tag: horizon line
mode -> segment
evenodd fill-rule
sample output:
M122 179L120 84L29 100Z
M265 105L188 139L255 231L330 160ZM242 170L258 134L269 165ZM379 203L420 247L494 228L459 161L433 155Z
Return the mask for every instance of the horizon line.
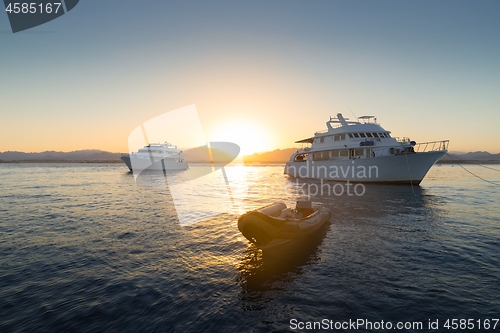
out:
M62 153L69 153L87 151L97 151L106 153L117 154L123 154L124 152L116 152L94 148L90 148L86 149L79 149L68 151L53 150L35 151L28 151L30 152L16 150L12 150L0 151L0 154L9 153L15 153L34 154L45 153L49 152ZM481 153L486 153L494 155L500 154L500 150L498 153L491 152L484 150L476 150L474 151L466 151L468 152L460 151L448 151L448 153L455 154ZM248 154L243 154L243 156L249 156L257 154L269 153L277 150L300 149L295 147L290 147L286 148L276 148L272 150L265 151L261 151ZM195 149L193 148L181 148L180 150L184 151L190 149Z

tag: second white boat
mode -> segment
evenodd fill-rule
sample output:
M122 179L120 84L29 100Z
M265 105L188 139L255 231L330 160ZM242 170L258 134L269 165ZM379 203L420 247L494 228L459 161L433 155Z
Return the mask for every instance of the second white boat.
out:
M140 149L136 152L121 155L121 159L134 174L138 174L144 171L180 170L184 170L188 169L188 165L183 156L182 155L182 151L175 146L167 142L164 143L150 144Z
M327 123L327 130L315 133L313 137L297 141L296 143L309 144L311 146L300 149L290 157L290 161L286 163L284 173L293 177L355 182L363 183L407 184L419 185L431 167L448 152L449 140L419 143L406 138L399 139L391 137L390 132L381 127L374 116L367 116L359 117L357 121L348 121L339 113L336 118L331 118Z

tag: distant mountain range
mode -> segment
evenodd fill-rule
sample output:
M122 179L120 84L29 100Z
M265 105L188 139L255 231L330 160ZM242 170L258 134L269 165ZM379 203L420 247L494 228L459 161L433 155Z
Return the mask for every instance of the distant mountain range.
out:
M82 161L97 162L103 161L109 162L120 161L121 153L114 153L98 150L78 150L76 151L68 152L48 151L36 153L29 153L14 151L0 152L0 161L7 162L19 161L20 162L36 161L43 162L53 161L70 162L78 162Z
M500 153L498 154L492 154L488 152L484 151L478 151L474 152L470 152L461 154L453 153L455 154L448 154L443 157L440 161L441 162L453 161L454 160L459 162L462 161L482 161L480 162L489 161L500 161Z
M48 151L36 153L29 153L13 151L0 152L0 162L104 162L108 163L121 162L120 158L121 154L97 150L77 150L79 151L66 152ZM278 164L285 163L297 149L295 148L289 148L285 149L279 149L272 151L252 154L243 157L245 164L259 163L260 164ZM496 161L500 163L500 154L494 154L484 151L478 151L460 154L456 153L448 154L439 161L441 163L466 162L471 163ZM210 157L207 148L198 147L193 149L185 150L184 156L188 163L210 163ZM212 149L211 155L213 160L217 163L227 163L231 161L233 157L223 151Z
M121 162L121 153L115 153L98 150L77 150L79 151L65 152L49 151L34 153L29 153L14 151L0 152L0 162L8 163L17 162L92 162L97 163L101 162L110 163L116 163ZM218 164L229 164L237 155L239 150L234 151L234 146L222 147L226 150L215 148L212 149L204 146L190 149L183 152L184 157L188 163L211 163L211 161Z
M265 164L270 164L285 163L289 160L291 155L297 151L297 148L288 148L284 149L277 149L273 151L267 152L257 153L249 155L243 157L245 165L246 164L258 163Z

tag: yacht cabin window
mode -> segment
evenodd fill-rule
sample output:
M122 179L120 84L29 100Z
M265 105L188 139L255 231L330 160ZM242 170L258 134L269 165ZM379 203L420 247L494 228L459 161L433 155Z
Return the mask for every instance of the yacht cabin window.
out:
M354 155L357 156L363 156L364 154L364 149L355 149L354 151Z

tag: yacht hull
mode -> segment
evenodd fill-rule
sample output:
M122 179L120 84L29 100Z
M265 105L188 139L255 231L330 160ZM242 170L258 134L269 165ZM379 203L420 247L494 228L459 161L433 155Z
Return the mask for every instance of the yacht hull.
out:
M130 155L123 155L121 158L124 163L126 164L130 171L134 171L139 173L143 171L152 171L175 170L184 170L188 169L188 164L183 160L170 158L166 158L158 160L153 160L144 158L132 157L131 159Z
M286 163L284 173L296 178L321 179L336 181L347 181L355 183L413 184L418 186L431 167L441 158L447 153L447 150L435 151L412 153L397 155L355 159L341 159L318 161L307 161L299 162L291 161Z

